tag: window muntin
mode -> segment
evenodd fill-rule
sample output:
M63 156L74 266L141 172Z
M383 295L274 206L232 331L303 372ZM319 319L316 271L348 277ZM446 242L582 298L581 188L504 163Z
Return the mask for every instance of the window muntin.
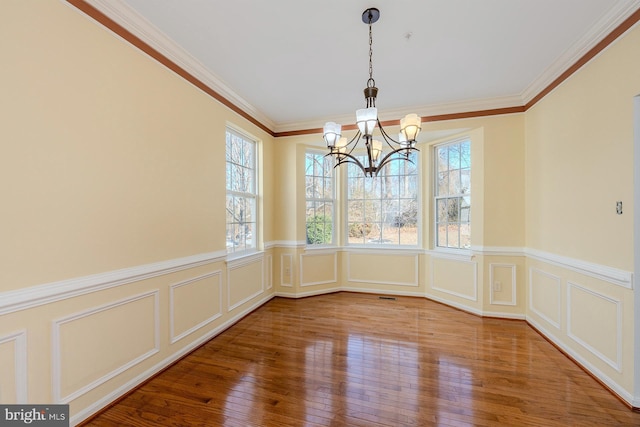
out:
M324 245L333 244L334 240L334 229L335 217L334 213L335 201L334 178L333 169L334 163L332 158L326 156L322 153L310 150L305 153L305 178L306 200L306 240L308 245Z
M349 164L347 169L347 240L349 244L364 245L374 245L415 246L419 244L419 233L418 196L419 190L418 167L418 155L414 152L409 155L412 162L402 161L393 161L386 165L376 177L365 177L360 169L353 164ZM364 156L360 161L365 162Z
M471 245L471 226L470 222L471 202L471 163L470 140L463 140L435 146L435 162L434 169L436 174L435 179L435 246L440 248L469 249Z
M250 139L231 129L227 129L226 134L226 248L228 253L232 253L256 249L257 214L257 142Z

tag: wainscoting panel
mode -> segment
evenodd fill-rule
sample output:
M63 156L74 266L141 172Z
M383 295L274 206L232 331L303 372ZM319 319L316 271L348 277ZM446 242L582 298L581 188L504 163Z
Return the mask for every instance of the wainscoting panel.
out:
M489 284L490 292L490 304L495 305L504 305L515 306L517 302L516 271L516 265L512 264L494 263L489 264L490 270L490 280Z
M293 275L293 254L281 254L281 271L280 278L281 276L281 281L280 285L284 287L293 287L293 280L292 282Z
M228 312L233 310L264 292L264 256L254 256L238 262L229 263L227 269L227 284L228 306Z
M27 403L27 364L26 341L26 332L22 331L0 337L0 402L4 404L14 404Z
M54 403L68 403L80 396L155 354L159 351L159 291L155 290L84 311L54 321L52 329L53 387Z
M265 274L266 288L267 290L272 289L273 285L273 256L271 255L267 255L265 259Z
M170 340L172 344L217 319L222 315L222 272L218 270L200 276L185 280L169 286L170 295L169 307L170 323Z
M622 368L622 305L621 301L604 295L572 282L568 282L567 297L567 309L568 313L567 324L568 336L620 373Z
M561 281L560 277L533 267L529 269L529 307L530 311L546 321L557 329L561 329L561 309L562 305L561 298Z
M475 261L465 261L442 258L431 256L431 285L432 289L469 300L474 301L478 301L477 264Z
M365 251L361 252L351 252L347 253L347 278L348 282L417 287L419 286L419 258L418 254L412 253L405 254L391 251L383 253L368 252Z
M330 253L313 252L300 255L300 287L327 284L332 284L337 282L338 275L337 270L338 259L335 250Z

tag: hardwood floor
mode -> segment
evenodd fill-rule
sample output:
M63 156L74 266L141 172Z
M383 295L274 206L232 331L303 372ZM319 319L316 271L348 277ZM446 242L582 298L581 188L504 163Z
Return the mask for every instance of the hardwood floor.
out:
M528 426L640 426L640 414L633 412L532 329L525 322L482 318L424 299L403 297L388 301L371 294L337 293L296 300L275 298L87 423L91 426Z

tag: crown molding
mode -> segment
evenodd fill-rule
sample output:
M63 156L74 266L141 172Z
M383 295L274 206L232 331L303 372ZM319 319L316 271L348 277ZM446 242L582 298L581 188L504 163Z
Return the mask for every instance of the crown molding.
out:
M70 4L105 26L118 36L137 47L234 111L275 137L321 133L325 120L317 120L281 123L276 123L239 95L200 62L121 0L65 0ZM413 112L422 117L423 122L448 120L524 112L605 49L640 20L640 0L620 0L615 2L609 11L583 37L578 40L520 94L497 98L472 100L382 111L381 118L385 125L391 126L407 113ZM330 119L339 123L354 123L353 114L335 116ZM89 8L95 9L96 13L90 13ZM100 19L99 14L103 14L106 19Z
M448 103L420 106L406 107L395 109L379 109L379 118L381 122L389 122L396 121L408 114L414 113L421 117L426 118L451 115L453 117L467 113L505 109L523 106L522 99L519 95L511 96L482 99L477 99ZM353 112L349 114L338 115L323 119L316 119L309 121L302 121L276 124L274 130L275 134L284 134L297 131L303 129L315 129L322 133L322 128L327 121L332 121L344 125L355 125L355 107Z
M270 129L274 129L275 125L273 121L234 91L216 75L209 70L198 60L123 1L105 0L84 0L84 2L92 6L163 56L184 70L231 103Z
M561 55L539 76L524 90L520 96L521 100L521 105L527 105L541 93L546 93L547 89L553 85L564 73L585 58L588 62L600 52L595 53L593 56L589 56L591 52L597 45L603 41L636 12L640 9L640 0L622 0L614 3L609 12L605 15L594 25L590 29L583 37L579 39ZM611 44L607 42L607 46Z

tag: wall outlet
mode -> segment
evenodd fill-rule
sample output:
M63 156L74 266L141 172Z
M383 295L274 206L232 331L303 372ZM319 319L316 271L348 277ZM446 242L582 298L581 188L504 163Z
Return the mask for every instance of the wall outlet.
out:
M617 201L616 204L616 212L619 216L620 215L623 213L622 207L623 207L622 201Z
M493 290L496 292L501 292L502 288L501 286L501 282L499 281L495 281L493 285Z

